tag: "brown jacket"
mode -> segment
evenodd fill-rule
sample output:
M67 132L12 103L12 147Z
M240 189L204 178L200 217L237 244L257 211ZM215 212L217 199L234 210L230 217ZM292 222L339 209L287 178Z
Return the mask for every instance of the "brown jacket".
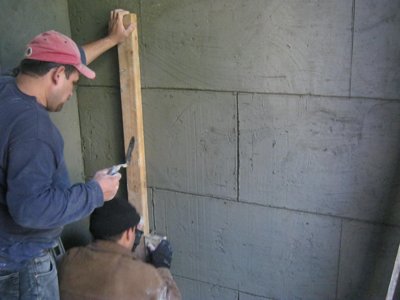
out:
M166 299L170 300L182 298L176 284L169 270L165 268L155 268L151 265L138 260L129 250L113 242L107 241L97 241L85 247L79 247L70 249L64 256L60 264L58 272L59 273L60 295L61 299L72 300L77 299L81 300L88 299L105 299L109 300L120 299Z

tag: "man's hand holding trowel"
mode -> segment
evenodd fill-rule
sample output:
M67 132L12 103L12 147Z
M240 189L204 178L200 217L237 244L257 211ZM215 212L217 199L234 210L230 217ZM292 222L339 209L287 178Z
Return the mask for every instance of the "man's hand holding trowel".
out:
M120 169L121 168L127 168L131 161L132 154L135 144L135 138L132 136L130 140L126 154L125 161L124 163L112 166L108 171L107 174L111 175L115 175Z
M114 198L118 190L119 186L119 182L121 178L121 174L119 173L112 175L107 174L109 169L105 169L98 171L94 176L93 180L97 181L99 184L103 193L104 201L106 201L110 200Z
M125 169L130 163L132 154L134 147L135 141L134 137L132 137L129 144L126 155L125 162L121 164L112 166L111 168L101 170L96 173L93 179L98 182L103 192L105 202L114 198L118 190L119 186L119 182L121 178L121 174L119 172L120 168L124 167Z

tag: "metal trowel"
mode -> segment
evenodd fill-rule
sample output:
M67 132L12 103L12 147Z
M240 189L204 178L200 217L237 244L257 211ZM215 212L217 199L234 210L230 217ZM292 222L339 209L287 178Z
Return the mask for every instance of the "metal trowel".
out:
M125 168L129 165L131 160L132 154L135 144L135 138L132 136L130 140L129 145L127 150L125 159L125 163L120 164L112 166L108 171L107 174L110 175L115 175L121 168Z

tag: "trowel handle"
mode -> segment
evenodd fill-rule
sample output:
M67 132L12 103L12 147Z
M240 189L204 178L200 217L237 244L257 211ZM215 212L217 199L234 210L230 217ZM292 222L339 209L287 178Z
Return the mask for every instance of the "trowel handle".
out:
M115 175L119 170L121 168L117 165L112 166L110 169L108 169L107 175Z

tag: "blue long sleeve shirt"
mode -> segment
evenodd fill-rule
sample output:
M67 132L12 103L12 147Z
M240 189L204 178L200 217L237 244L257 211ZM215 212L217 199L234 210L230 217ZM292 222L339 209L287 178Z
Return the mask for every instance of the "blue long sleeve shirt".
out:
M17 270L32 258L42 255L45 250L52 247L59 236L64 225L81 219L103 204L103 194L98 183L92 180L84 184L70 185L68 174L63 155L63 140L59 131L50 119L49 114L43 106L37 102L36 98L24 94L19 90L13 77L0 77L0 270Z

